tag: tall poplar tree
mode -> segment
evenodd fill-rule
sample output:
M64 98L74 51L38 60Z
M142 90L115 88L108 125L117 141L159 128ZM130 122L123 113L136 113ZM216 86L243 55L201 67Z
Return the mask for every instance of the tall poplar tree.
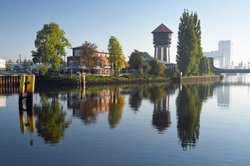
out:
M201 28L197 13L190 13L186 10L185 10L180 19L180 20L178 35L177 56L178 57L176 57L178 69L184 74L182 75L197 75L210 70L204 70L201 72L200 70L205 66L201 66L204 64L208 65L209 68L209 63L206 62L204 63L204 58L201 45ZM203 61L202 63L200 62Z

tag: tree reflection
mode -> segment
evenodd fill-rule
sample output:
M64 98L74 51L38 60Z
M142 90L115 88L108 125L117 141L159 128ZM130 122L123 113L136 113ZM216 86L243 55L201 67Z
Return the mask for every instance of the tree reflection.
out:
M143 96L143 89L139 87L135 87L137 88L135 90L134 88L130 94L129 100L129 104L132 110L136 113L139 109L141 105Z
M71 122L66 120L66 114L67 113L63 112L63 108L57 98L53 98L52 97L51 102L48 97L44 95L41 95L41 105L39 106L34 106L35 112L37 116L36 126L37 130L39 136L43 137L46 143L48 143L55 144L60 142L60 138L64 137L64 132L66 128L68 128Z
M177 112L177 122L178 136L180 140L182 148L185 150L189 147L189 148L193 147L194 148L198 139L199 139L200 117L201 110L202 106L202 102L209 96L211 95L210 85L182 85L182 91L181 89L176 100Z
M122 117L122 115L124 108L124 104L125 104L124 100L124 96L120 94L120 93L119 89L115 89L112 94L110 101L110 105L108 106L110 106L108 118L109 123L110 127L111 128L115 128L119 123Z

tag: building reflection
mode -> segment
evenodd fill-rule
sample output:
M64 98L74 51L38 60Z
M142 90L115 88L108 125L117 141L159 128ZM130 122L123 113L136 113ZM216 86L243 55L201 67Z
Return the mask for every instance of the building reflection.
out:
M189 148L194 148L196 145L198 138L199 140L200 119L200 115L202 106L202 102L208 98L206 97L212 96L212 90L210 84L201 84L197 85L182 85L182 86L176 99L177 117L177 124L178 136L180 141L181 147L185 150Z
M81 119L85 125L89 125L94 124L97 122L97 118L99 114L106 113L107 111L108 115L108 120L110 127L110 128L114 128L118 125L121 118L124 107L124 97L121 93L119 88L115 88L113 89L105 89L97 90L94 92L80 93L79 95L79 91L70 91L70 93L68 93L68 99L67 104L68 108L72 109L73 111L73 116L77 117Z
M0 108L6 107L6 96L2 96L1 94L0 99Z
M134 112L138 111L142 103L143 98L144 99L149 99L151 103L153 103L154 107L153 108L152 122L152 126L157 129L160 134L165 132L164 131L169 127L170 127L171 122L169 106L169 101L170 95L174 93L174 91L176 88L176 86L168 84L151 84L153 85L141 86L136 86L132 88L129 94L129 103L130 107Z
M157 130L158 128L159 133L162 133L170 126L171 122L170 118L169 103L169 95L167 95L161 98L155 104L154 102L154 107L152 120L152 124Z
M224 108L228 109L230 105L230 86L226 85L224 85L220 86L217 90L217 103L218 107L223 108Z

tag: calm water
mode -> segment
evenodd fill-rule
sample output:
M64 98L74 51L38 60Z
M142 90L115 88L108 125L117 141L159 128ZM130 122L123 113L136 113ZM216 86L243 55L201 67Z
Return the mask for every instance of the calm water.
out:
M250 159L250 78L246 75L236 75L234 76L227 76L223 82L214 84L182 85L183 86L165 84L136 86L102 87L88 88L84 90L80 89L37 89L33 99L33 105L18 107L18 94L0 94L0 166L11 165L34 165L38 166L51 165L154 165L226 165L249 165Z

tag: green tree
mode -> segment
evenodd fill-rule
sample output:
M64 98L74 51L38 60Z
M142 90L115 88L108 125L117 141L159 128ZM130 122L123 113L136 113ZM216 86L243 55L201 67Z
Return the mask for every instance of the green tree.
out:
M39 73L42 75L46 75L47 74L49 69L48 70L48 66L44 65L41 65L39 68Z
M151 67L150 68L149 74L153 75L158 76L163 74L165 69L163 65L155 58L151 60L149 64L150 64Z
M200 64L203 56L201 44L201 28L197 13L190 13L186 10L185 10L180 19L179 29L178 34L177 57L176 56L177 65L179 69L183 74L184 75L195 75L200 74Z
M27 60L26 57L22 62L22 67L25 71L25 69L29 69L32 64L33 64L31 60Z
M116 74L114 75L117 75L121 69L126 67L127 66L128 66L127 60L126 62L122 49L122 48L119 42L116 37L112 36L111 36L109 40L108 49L110 56L110 61L112 69L112 72Z
M144 59L143 54L137 50L134 50L129 57L129 59L128 63L130 68L138 70L141 66L142 68L142 63Z
M89 69L94 69L95 66L96 68L96 61L95 54L97 50L97 47L95 43L93 43L85 41L85 42L86 43L82 44L82 48L84 56L84 58L85 66Z
M66 37L64 36L65 34L64 30L60 28L60 26L56 23L49 23L51 24L46 24L44 25L42 30L38 31L37 34L35 42L36 51L32 51L33 62L36 63L41 63L47 65L51 65L52 69L56 71L58 71L60 66L61 61L63 61L62 57L66 56L65 47L71 47L71 45Z
M7 61L6 62L6 70L11 70L11 64L15 63L10 59Z
M195 68L194 66L196 74L199 73L200 73L200 64L203 57L204 57L201 44L201 31L200 20L198 18L198 14L195 12L193 15L194 23L195 33L197 41L196 40L197 44L197 51L195 59L195 64L194 62Z
M200 74L207 74L211 72L210 66L210 62L209 62L208 58L204 57L202 57L200 61L199 67L200 71Z

